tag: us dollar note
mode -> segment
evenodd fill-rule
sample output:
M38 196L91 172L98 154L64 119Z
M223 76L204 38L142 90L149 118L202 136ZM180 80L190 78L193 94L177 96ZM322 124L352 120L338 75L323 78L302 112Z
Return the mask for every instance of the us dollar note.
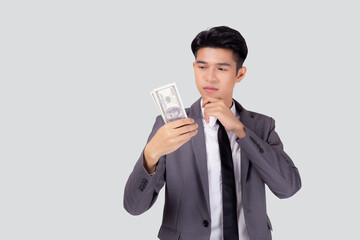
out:
M151 93L152 96L155 102L158 107L162 117L165 123L171 122L179 119L186 118L187 118L187 115L184 108L179 94L175 83L170 83L170 84L154 89Z

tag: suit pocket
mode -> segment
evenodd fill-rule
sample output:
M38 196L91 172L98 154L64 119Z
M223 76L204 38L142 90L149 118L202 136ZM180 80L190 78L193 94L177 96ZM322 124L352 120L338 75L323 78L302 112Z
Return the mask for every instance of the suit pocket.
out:
M179 240L180 238L180 232L179 232L176 230L175 229L164 226L161 226L160 230L159 231L158 238L162 240Z

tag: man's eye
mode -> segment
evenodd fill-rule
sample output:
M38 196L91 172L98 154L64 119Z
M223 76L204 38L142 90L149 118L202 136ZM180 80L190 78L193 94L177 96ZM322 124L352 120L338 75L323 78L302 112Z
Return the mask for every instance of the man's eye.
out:
M199 68L201 69L205 69L207 67L203 66L200 65Z
M217 68L221 71L226 71L228 69L222 68Z

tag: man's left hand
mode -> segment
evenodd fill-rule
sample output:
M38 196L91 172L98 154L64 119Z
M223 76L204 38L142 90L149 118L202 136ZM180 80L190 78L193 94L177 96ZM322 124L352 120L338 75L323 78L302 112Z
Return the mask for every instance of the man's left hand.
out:
M236 118L229 108L222 99L220 99L209 97L204 97L203 99L202 106L204 109L204 117L206 122L209 123L209 117L212 116L218 119L227 131L233 131L240 138L246 136L245 128L243 124Z

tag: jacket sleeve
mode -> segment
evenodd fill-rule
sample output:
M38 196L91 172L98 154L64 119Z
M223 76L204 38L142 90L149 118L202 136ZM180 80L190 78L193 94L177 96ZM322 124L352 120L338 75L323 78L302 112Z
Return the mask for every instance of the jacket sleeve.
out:
M264 140L258 136L251 130L245 126L246 135L245 137L237 139L237 141L241 148L247 153L252 164L256 168L263 180L268 186L271 191L279 198L287 198L295 194L301 187L301 179L298 170L289 156L284 152L282 143L278 135L275 130L275 123L274 119L270 118L270 126L266 140Z
M144 161L144 150L143 150L130 175L125 186L123 203L126 211L133 215L137 215L141 214L147 210L153 205L156 200L160 190L164 186L165 180L165 156L162 156L159 160L156 170L154 174L150 175L144 167L143 163ZM156 120L147 142L149 142L154 135L157 131L164 123L160 115Z

